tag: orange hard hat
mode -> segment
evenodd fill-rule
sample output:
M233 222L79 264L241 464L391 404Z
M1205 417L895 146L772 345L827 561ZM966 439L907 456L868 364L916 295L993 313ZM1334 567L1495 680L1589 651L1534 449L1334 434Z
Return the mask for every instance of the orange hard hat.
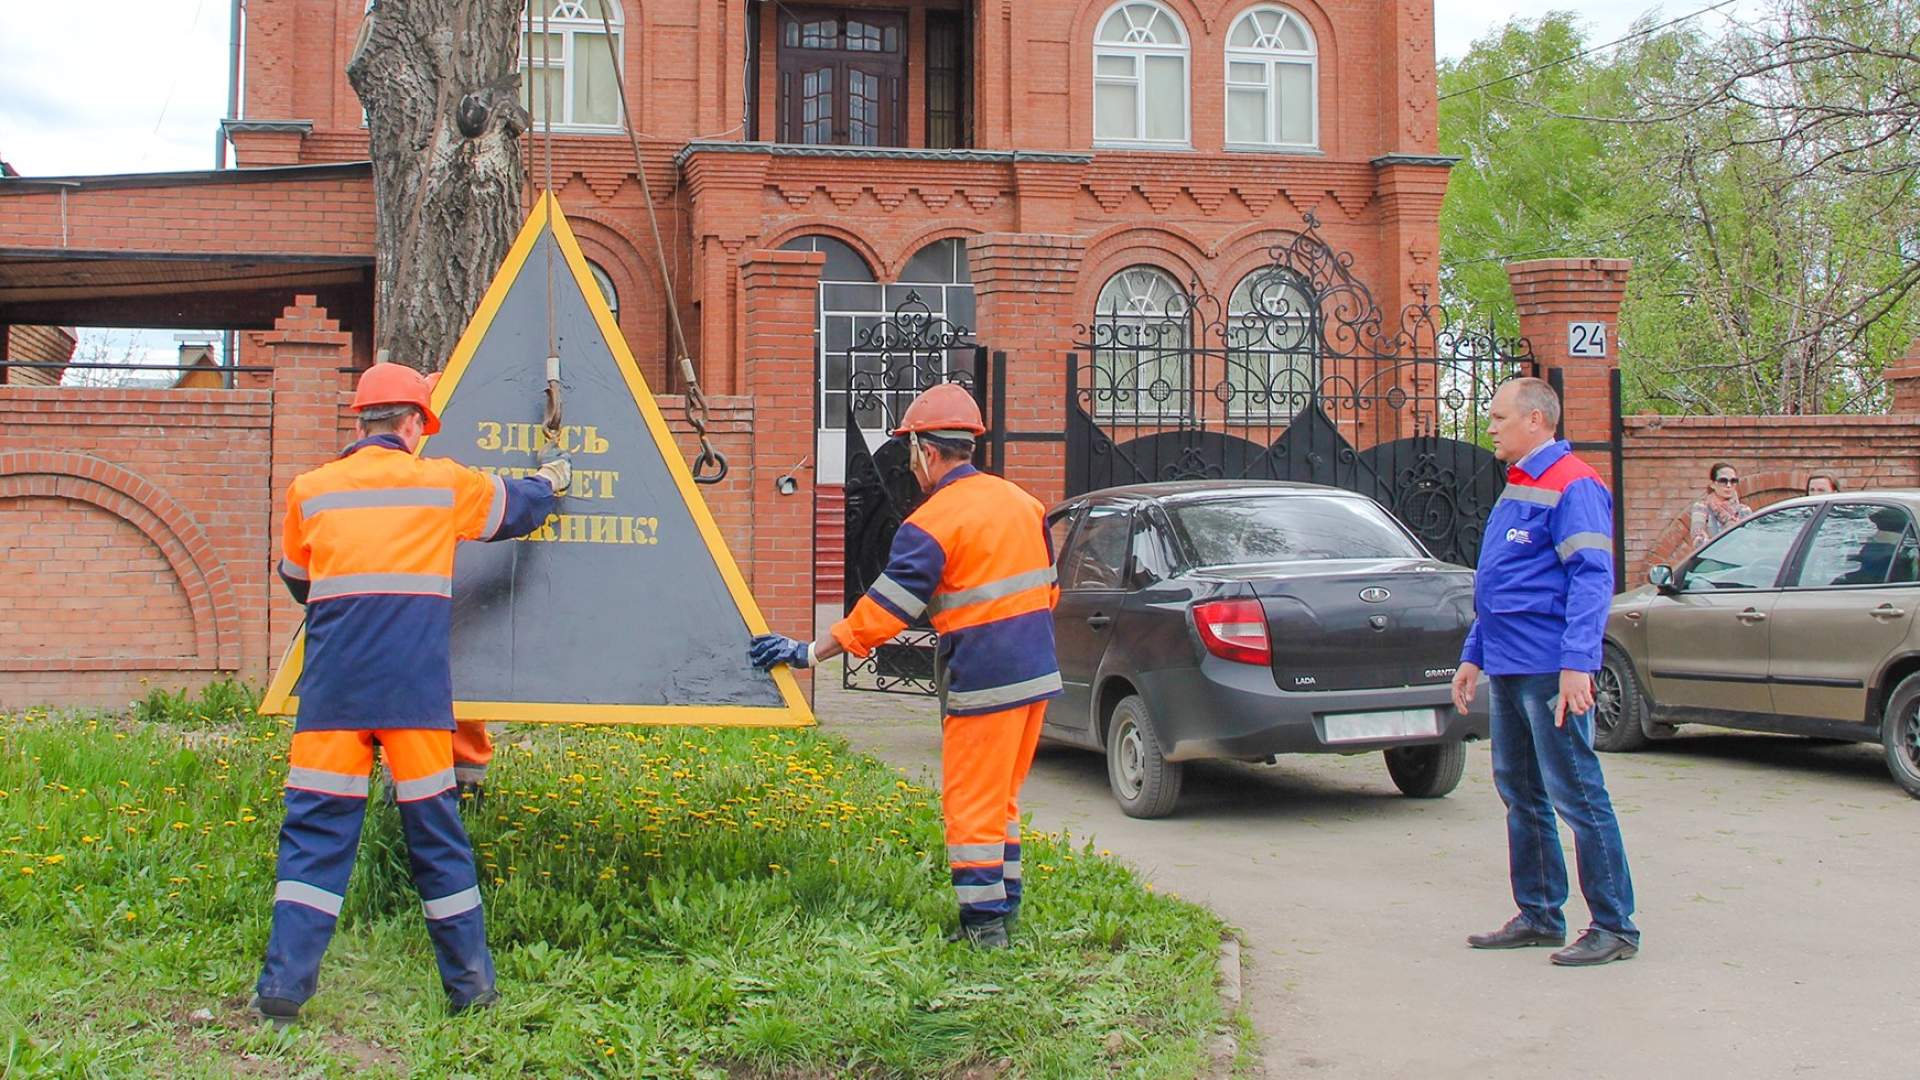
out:
M920 394L909 406L902 417L899 425L891 434L898 436L919 434L955 439L970 438L984 434L986 430L978 404L968 390L955 383L947 382L936 385Z
M379 405L412 405L420 410L424 419L424 433L431 436L440 430L440 420L431 407L431 385L427 377L411 367L397 363L384 362L374 364L361 375L350 409L356 412Z

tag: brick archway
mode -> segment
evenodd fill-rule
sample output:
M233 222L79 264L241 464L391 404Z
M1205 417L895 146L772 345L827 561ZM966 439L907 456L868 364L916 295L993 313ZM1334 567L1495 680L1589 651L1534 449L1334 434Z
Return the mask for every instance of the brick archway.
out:
M70 452L25 451L0 455L0 503L23 498L56 498L89 504L130 524L155 545L179 582L193 624L194 657L185 664L179 656L57 659L35 658L24 666L0 657L0 670L25 666L34 670L162 667L233 671L240 669L240 607L232 580L204 532L178 503L140 475L98 457Z

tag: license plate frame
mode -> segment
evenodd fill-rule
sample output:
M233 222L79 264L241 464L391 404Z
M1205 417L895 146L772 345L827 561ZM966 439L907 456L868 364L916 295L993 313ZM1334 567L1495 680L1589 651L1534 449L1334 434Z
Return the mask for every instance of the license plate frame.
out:
M1323 737L1329 745L1384 742L1437 737L1443 728L1439 707L1430 707L1324 714L1322 718Z

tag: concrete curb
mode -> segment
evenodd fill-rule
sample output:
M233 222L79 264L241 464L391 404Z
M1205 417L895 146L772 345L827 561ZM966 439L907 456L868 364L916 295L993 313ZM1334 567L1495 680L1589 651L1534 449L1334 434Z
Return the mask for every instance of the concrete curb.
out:
M1221 943L1217 956L1217 983L1221 999L1228 1017L1228 1026L1209 1043L1210 1064L1205 1074L1208 1080L1225 1080L1230 1077L1239 1054L1239 1040L1235 1024L1242 1005L1242 972L1240 943L1236 937L1228 936Z

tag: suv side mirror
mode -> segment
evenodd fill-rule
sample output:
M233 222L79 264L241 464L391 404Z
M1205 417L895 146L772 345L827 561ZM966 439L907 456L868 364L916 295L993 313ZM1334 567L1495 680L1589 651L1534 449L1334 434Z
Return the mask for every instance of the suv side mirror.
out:
M1667 565L1657 565L1649 569L1648 579L1660 592L1670 594L1678 591L1673 568Z

